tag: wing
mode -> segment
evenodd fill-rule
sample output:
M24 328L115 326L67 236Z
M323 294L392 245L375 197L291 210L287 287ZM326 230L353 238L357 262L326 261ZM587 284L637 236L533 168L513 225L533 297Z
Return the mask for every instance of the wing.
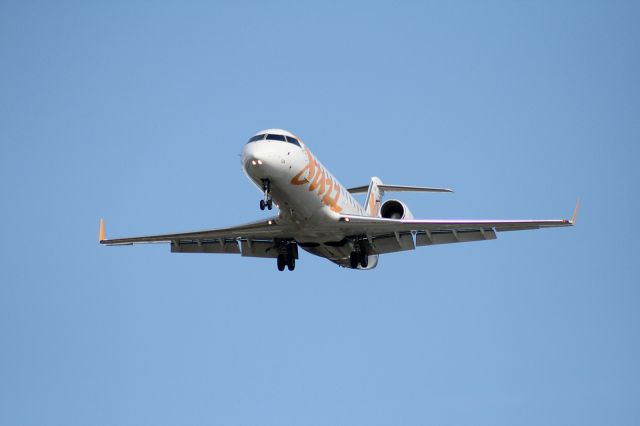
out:
M349 215L342 215L339 220L345 232L351 236L362 236L368 239L374 251L379 254L412 249L418 246L496 239L496 232L537 229L544 228L574 226L579 208L579 203L577 203L571 219L531 220L405 220ZM415 233L415 244L413 237Z
M244 256L261 257L278 257L277 241L290 239L292 233L289 224L280 224L274 217L269 219L245 224L233 227L178 233L130 237L111 239L105 239L104 220L100 221L100 244L107 245L128 245L144 243L171 243L171 252L196 253L240 253Z

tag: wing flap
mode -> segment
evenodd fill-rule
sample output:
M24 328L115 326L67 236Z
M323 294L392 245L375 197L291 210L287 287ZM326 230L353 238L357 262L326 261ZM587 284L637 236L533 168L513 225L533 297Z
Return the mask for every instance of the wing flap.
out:
M184 240L174 240L171 244L171 253L202 253L225 254L241 254L236 240L229 240L221 239L219 240L206 240L202 241Z
M273 241L265 241L245 240L241 240L241 248L242 256L247 257L277 258L279 252Z
M376 254L382 254L415 249L415 244L411 232L405 232L403 233L395 233L388 235L383 235L372 238L373 249Z
M481 228L477 230L467 230L455 231L451 230L431 231L420 231L416 233L416 246L421 246L441 244L452 243L478 241L497 239L494 229L488 228Z

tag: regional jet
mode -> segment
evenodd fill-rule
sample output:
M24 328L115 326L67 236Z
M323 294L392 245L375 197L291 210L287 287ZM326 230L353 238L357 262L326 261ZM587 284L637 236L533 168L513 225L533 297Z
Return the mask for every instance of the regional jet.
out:
M280 210L276 216L237 226L191 232L109 239L105 239L104 220L100 221L99 243L106 245L128 245L140 243L169 243L172 253L226 253L244 256L276 259L278 271L294 270L300 249L327 259L342 267L363 270L375 269L381 254L410 250L423 246L496 239L496 232L574 226L579 206L577 202L572 219L544 220L465 220L415 219L406 204L396 199L381 200L387 192L453 192L449 189L428 187L384 184L378 177L372 177L368 185L346 188L328 171L300 138L285 130L267 129L250 137L241 154L241 166L246 175L263 192L259 204L261 210L271 210L274 205ZM364 205L360 204L352 194L366 193Z

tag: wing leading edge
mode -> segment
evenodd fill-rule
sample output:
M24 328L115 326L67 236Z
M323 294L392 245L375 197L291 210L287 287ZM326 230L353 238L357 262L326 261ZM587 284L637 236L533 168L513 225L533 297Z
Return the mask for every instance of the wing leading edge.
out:
M223 239L238 239L242 238L253 239L268 239L281 237L286 231L286 226L281 225L277 222L275 217L266 220L262 220L233 227L178 233L130 237L111 239L105 239L104 224L104 219L101 219L100 228L100 243L104 245L126 245L142 243L150 243L171 242L177 240L188 240Z

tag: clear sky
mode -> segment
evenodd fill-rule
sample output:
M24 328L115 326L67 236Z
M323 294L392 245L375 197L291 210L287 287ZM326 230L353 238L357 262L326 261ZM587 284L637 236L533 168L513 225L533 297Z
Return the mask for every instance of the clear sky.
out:
M640 8L637 2L245 2L51 2L4 1L0 3L0 413L1 425L565 425L640 424L640 300L637 237L640 123ZM104 247L97 244L99 218L105 216L110 237L227 226L268 216L257 208L260 194L241 172L238 155L250 135L272 126L296 132L345 186L364 185L376 174L388 183L452 187L456 194L411 194L402 197L419 218L568 218L578 197L583 201L577 228L499 234L498 241L446 245L384 256L376 270L364 272L341 269L329 262L302 252L295 273L278 273L274 261L232 255L170 255L168 246Z

